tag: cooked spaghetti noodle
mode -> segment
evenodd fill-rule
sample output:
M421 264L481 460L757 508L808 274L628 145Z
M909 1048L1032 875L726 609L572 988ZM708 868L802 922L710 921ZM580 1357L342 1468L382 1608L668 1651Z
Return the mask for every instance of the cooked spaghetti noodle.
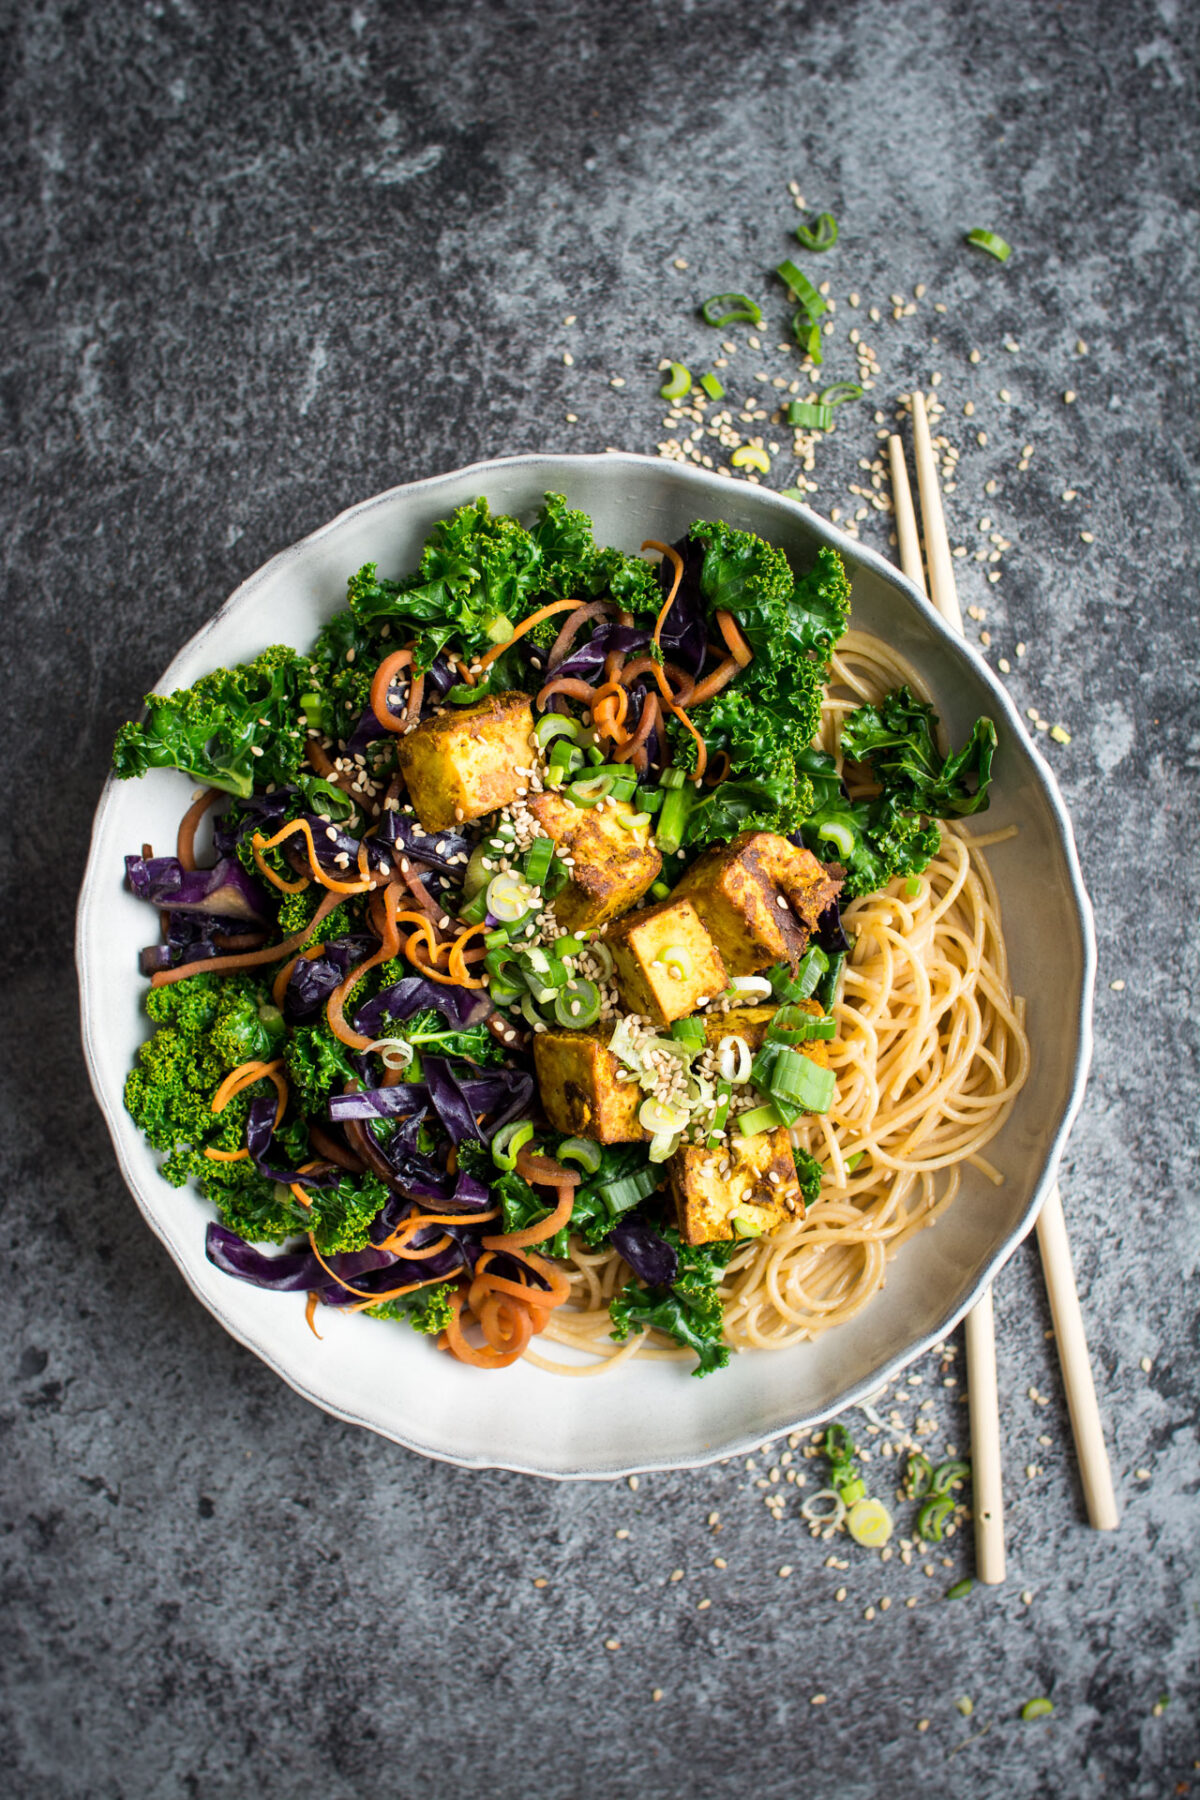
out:
M1022 1001L1012 998L997 894L982 848L1015 834L1015 827L981 836L944 823L940 850L917 882L894 881L886 891L854 900L843 911L844 928L856 939L835 1011L839 1034L831 1049L838 1091L828 1114L808 1116L793 1132L793 1141L818 1159L825 1173L820 1196L803 1217L736 1252L724 1275L725 1341L735 1350L776 1349L811 1338L854 1317L883 1286L888 1260L911 1235L933 1223L957 1196L964 1161L998 1184L1003 1178L981 1153L1003 1124L1030 1067ZM572 1302L555 1312L541 1335L593 1358L571 1366L526 1350L526 1361L573 1376L600 1373L634 1356L687 1358L652 1332L613 1344L608 1303L630 1275L615 1250L587 1251L576 1239L571 1254ZM915 670L880 640L851 630L840 643L823 709L822 747L836 756L844 714L904 682L925 701L930 694Z

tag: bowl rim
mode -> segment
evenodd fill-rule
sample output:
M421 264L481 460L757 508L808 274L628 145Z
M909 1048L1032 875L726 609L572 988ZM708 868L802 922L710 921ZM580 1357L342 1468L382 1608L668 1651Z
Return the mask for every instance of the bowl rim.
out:
M1059 1162L1082 1101L1093 1050L1092 1026L1097 952L1092 906L1085 888L1071 821L1053 774L1036 748L1012 699L965 637L954 631L915 583L875 550L849 537L811 508L764 487L753 486L754 497L784 521L798 507L812 535L901 592L943 644L983 682L998 716L1023 744L1028 765L1048 807L1065 860L1071 907L1077 920L1082 956L1080 998L1073 1024L1076 1042L1070 1085L1057 1127L1043 1148L1041 1168L1019 1223L985 1261L965 1298L947 1305L938 1323L841 1396L838 1402L771 1431L772 1438L817 1425L863 1403L949 1334L975 1305L1031 1230L1056 1181ZM665 1456L584 1469L552 1468L492 1454L457 1455L364 1416L318 1392L227 1315L217 1299L202 1290L178 1259L125 1153L121 1115L107 1103L100 1076L102 1056L89 1003L87 925L93 905L102 897L104 876L97 854L98 841L119 787L109 771L96 809L76 915L75 950L84 1056L92 1090L110 1136L122 1177L146 1223L167 1251L190 1291L233 1339L252 1352L300 1396L331 1415L363 1428L426 1458L470 1470L498 1469L555 1481L614 1480L630 1474L693 1469L754 1451L765 1441L761 1432L708 1446L694 1454ZM184 642L159 679L155 691L164 691L179 679L174 673L213 634L228 613L347 522L398 500L473 477L482 485L499 470L554 465L580 471L615 466L663 475L665 459L629 452L525 453L490 458L393 486L343 509L326 523L272 555L237 586L219 608ZM728 477L672 463L666 466L696 491L718 503L731 487Z

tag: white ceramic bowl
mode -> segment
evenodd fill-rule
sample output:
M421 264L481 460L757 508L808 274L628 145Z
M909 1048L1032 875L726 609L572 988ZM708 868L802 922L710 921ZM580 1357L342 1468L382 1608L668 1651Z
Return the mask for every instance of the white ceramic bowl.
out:
M956 740L982 711L996 719L1000 741L988 828L1018 821L1021 834L990 853L1003 907L1015 990L1026 996L1035 1071L989 1154L1007 1175L999 1190L967 1168L960 1196L944 1218L898 1252L883 1291L852 1322L812 1343L777 1353L745 1354L713 1378L691 1379L682 1365L633 1362L597 1379L564 1379L522 1364L494 1376L463 1366L407 1330L329 1309L321 1314L322 1343L308 1331L299 1297L266 1293L217 1271L204 1257L205 1228L212 1211L196 1192L169 1187L122 1105L122 1084L146 1025L136 953L147 937L147 909L123 889L123 856L146 840L168 848L194 785L186 776L162 770L138 782L108 783L97 811L76 929L84 1043L91 1079L130 1191L195 1293L224 1326L309 1400L425 1455L475 1467L498 1466L555 1478L608 1477L636 1470L699 1465L828 1416L864 1397L951 1329L1028 1230L1049 1187L1087 1075L1095 955L1090 912L1062 799L1009 699L978 658L894 568L803 508L762 489L652 459L610 455L507 458L392 489L351 509L253 574L179 654L156 687L166 692L281 640L304 648L343 599L347 576L369 560L391 575L409 569L432 523L482 492L497 509L529 517L549 489L592 515L598 539L635 552L646 536L673 541L698 517L721 518L781 545L803 568L822 542L839 548L853 574L853 623L887 638L921 670Z

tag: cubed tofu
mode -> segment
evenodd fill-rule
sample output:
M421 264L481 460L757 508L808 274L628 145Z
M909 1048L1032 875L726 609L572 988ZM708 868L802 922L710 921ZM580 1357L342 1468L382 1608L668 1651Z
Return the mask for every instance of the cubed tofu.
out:
M753 1052L760 1048L777 1010L775 1005L733 1007L725 1012L706 1014L704 1018L705 1035L708 1046L717 1050L725 1038L734 1035L741 1036ZM822 1067L830 1067L830 1040L810 1040L800 1046L801 1052ZM823 1010L819 1002L811 998L798 1004L814 1017L821 1016Z
M544 1111L553 1129L569 1135L587 1137L604 1144L641 1141L649 1135L638 1121L638 1110L645 1097L640 1087L626 1078L619 1063L598 1032L563 1030L536 1034L533 1041L536 1079Z
M726 973L718 951L690 901L673 899L622 919L605 937L615 962L614 976L624 1009L650 1018L661 1027L694 1011L697 1005L726 988Z
M548 791L529 797L528 807L547 835L572 859L571 880L554 901L555 916L562 925L572 931L597 927L628 912L646 893L662 869L662 858L650 841L647 827L627 828L618 821L635 816L632 806L624 802L606 803L603 807L581 808L560 793Z
M794 965L807 945L812 926L841 889L840 871L822 864L812 853L771 832L740 833L729 845L711 847L692 867L674 889L674 897L690 899L717 947L729 976L753 973L784 959Z
M426 831L441 831L481 817L512 802L527 779L519 771L530 767L534 755L530 742L534 722L528 696L514 692L497 693L474 705L449 709L424 721L413 731L397 739L397 758L416 814Z
M735 1125L727 1146L715 1151L690 1145L677 1150L667 1164L678 1229L684 1242L691 1244L726 1241L736 1236L769 1235L794 1216L803 1216L804 1204L797 1178L788 1132L783 1127L748 1138L738 1137ZM732 1222L735 1215L744 1220L748 1229L737 1231ZM725 1161L731 1166L727 1177L720 1172Z

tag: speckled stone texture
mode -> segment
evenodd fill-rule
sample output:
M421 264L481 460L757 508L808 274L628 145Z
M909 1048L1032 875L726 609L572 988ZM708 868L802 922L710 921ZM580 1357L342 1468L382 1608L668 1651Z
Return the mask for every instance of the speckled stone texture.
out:
M3 1704L0 1788L25 1800L464 1793L571 1800L720 1795L1160 1796L1200 1792L1197 1664L1196 1007L1196 12L1185 0L710 4L198 4L26 3L3 8L3 344L7 945L4 1086ZM819 267L837 294L882 302L880 403L939 369L963 472L947 503L956 540L976 546L983 514L1013 543L997 585L971 557L960 565L964 603L982 605L1019 702L1072 732L1067 747L1042 741L1075 815L1102 948L1095 1071L1062 1178L1124 1521L1116 1537L1085 1528L1035 1252L1021 1250L997 1285L1012 1570L1006 1587L947 1605L942 1591L971 1564L964 1532L931 1577L860 1551L834 1571L790 1508L776 1525L741 1467L579 1488L433 1466L314 1411L229 1340L191 1298L124 1191L81 1066L70 964L73 904L111 736L178 647L245 573L346 505L394 482L511 450L651 449L661 436L659 357L711 355L695 300L730 285L759 291L789 243L789 177L842 220L842 243ZM861 407L818 460L816 505L841 504L876 429ZM966 1427L933 1359L921 1367L943 1438ZM1017 248L1004 269L961 246L972 224L999 228ZM929 284L917 316L893 325L887 295ZM1054 1717L1023 1724L1019 1704L1045 1692ZM863 533L886 547L886 517L872 512ZM842 336L831 373L854 374Z

